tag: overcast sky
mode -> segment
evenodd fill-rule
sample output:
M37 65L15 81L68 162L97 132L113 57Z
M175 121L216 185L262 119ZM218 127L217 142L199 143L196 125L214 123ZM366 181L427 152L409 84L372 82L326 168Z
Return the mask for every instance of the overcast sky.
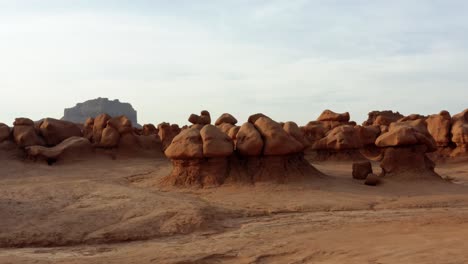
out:
M137 111L140 123L159 123L163 121L185 124L190 113L208 109L214 119L225 111L231 113L243 122L250 114L262 112L279 121L293 120L302 125L317 118L321 111L328 108L338 112L350 111L352 120L363 121L371 110L393 109L406 114L415 113L430 114L445 109L454 114L468 107L468 0L233 0L153 0L0 0L0 122L11 123L15 117L25 116L36 120L45 117L63 117L63 109L89 99L105 97L131 103Z

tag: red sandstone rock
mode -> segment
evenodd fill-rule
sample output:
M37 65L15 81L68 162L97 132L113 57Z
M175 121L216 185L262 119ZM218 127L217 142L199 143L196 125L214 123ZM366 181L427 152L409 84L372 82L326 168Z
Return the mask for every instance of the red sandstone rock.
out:
M87 119L84 124L82 132L83 136L84 137L91 141L93 137L93 134L94 118L89 117L91 118L87 118Z
M217 126L222 124L225 123L233 125L236 125L238 121L237 120L235 117L228 113L224 113L216 120L215 125Z
M414 121L410 121L394 123L391 124L388 132L381 135L377 138L376 143L377 147L390 147L401 146L422 145L426 145L428 152L436 151L436 145L434 140L429 133L423 120L416 120Z
M358 179L361 180L366 179L367 175L373 172L371 163L368 161L364 161L366 162L361 162L353 163L352 170L352 175L354 179Z
M10 138L10 130L9 126L5 125L7 124L0 123L0 143Z
M317 120L318 121L330 121L345 122L349 122L350 118L350 116L348 112L342 113L343 114L336 113L332 111L327 109L328 110L324 110Z
M257 156L261 155L263 148L264 143L260 133L257 130L253 124L247 122L242 125L239 130L236 136L236 149L241 155L246 156Z
M148 136L151 135L157 135L158 133L158 129L152 124L145 124L143 127L142 131L142 135Z
M81 129L75 124L71 122L67 121L59 120L51 118L47 118L43 120L40 126L40 132L42 136L45 140L46 144L50 146L54 146L58 144L64 140L71 137L82 137Z
M209 112L205 110L203 110L200 115L192 114L189 117L188 121L193 124L196 125L196 124L201 125L206 125L211 123L211 118Z
M438 147L443 147L448 146L450 140L451 118L450 114L446 111L443 111L438 114L433 115L429 116L426 120L427 126L428 131L435 141Z
M249 123L254 124L258 118L263 117L267 117L267 116L261 113L256 113L258 114L254 114L250 116L249 115L248 121Z
M98 143L101 141L101 137L104 129L106 128L108 120L112 119L111 118L108 114L101 114L94 119L93 132L93 142Z
M125 116L117 116L119 117L114 117L108 120L107 122L107 126L110 126L114 128L118 131L119 134L129 133L133 132L133 129L131 121Z
M364 183L366 184L364 185L374 186L378 185L380 181L380 177L377 175L373 173L369 173L371 174L367 175L366 179Z
M315 142L312 148L317 150L324 149L340 150L353 149L358 149L362 147L360 136L358 132L354 127L345 125L341 126L335 128L328 133L326 137Z
M32 146L26 147L26 151L29 157L36 159L38 158L48 160L50 163L50 160L73 159L80 159L91 154L92 150L92 146L88 139L81 137L69 137L57 145L49 148L41 146Z
M284 122L283 128L287 133L299 142L306 148L310 146L310 142L307 139L304 134L301 130L296 123L292 122L286 122L285 124Z
M373 145L378 137L380 135L381 131L379 126L356 126L355 128L360 138L362 144L365 145Z
M267 156L274 155L285 155L302 152L305 147L299 142L291 136L282 128L280 124L267 117L261 117L256 120L254 125L256 129L260 132L264 141L264 145L263 154Z
M384 125L388 126L389 125L393 122L395 122L400 119L405 117L398 112L387 111L389 110L386 111L373 111L368 114L368 120L363 123L363 126L367 126L374 125L379 126Z
M212 125L205 125L200 131L200 135L202 139L203 143L203 153L204 157L214 158L221 157L225 157L230 156L233 152L234 148L232 140L226 133L224 133L216 127Z
M44 140L37 134L34 126L34 122L32 120L25 118L17 118L14 123L13 133L13 137L16 144L20 147L25 147L37 145L41 146L45 144Z
M101 141L100 141L98 146L102 147L109 148L117 147L119 143L120 137L120 135L117 129L111 126L107 126L103 131L101 137Z
M200 134L200 130L194 128L190 128L185 130L181 131L181 133L174 137L171 143L165 151L165 154L168 158L180 160L181 159L199 159L203 158L203 143L202 138Z

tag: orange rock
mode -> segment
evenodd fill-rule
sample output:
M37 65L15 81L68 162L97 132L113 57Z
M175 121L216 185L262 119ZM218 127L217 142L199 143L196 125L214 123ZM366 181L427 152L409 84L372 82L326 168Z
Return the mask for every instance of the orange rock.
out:
M238 121L237 120L235 117L228 113L224 113L216 120L215 125L217 126L222 124L225 123L233 125L236 125Z
M263 148L263 141L261 135L254 126L254 125L248 122L242 125L239 130L236 136L236 149L241 155L246 156L257 156L261 155Z
M151 135L157 135L158 133L158 131L156 127L152 124L147 124L143 125L142 135L148 136Z
M327 109L328 110L324 110L317 120L318 121L330 121L345 122L349 122L350 118L350 116L348 112L342 113L343 114L336 113L332 111Z
M449 145L450 139L451 122L451 118L450 114L446 111L442 111L441 113L429 116L426 120L428 132L434 139L438 147L444 147Z
M107 125L112 127L116 129L118 132L120 134L133 132L133 129L132 124L130 119L129 119L125 116L117 116L119 117L114 117L110 119L107 121Z
M310 142L307 139L304 134L295 122L286 122L285 124L284 122L283 128L287 133L299 142L306 148L310 146Z
M378 126L356 126L355 128L360 138L362 144L365 145L371 145L375 144L376 138L380 135L381 131L380 127Z
M5 125L7 124L0 123L0 143L8 139L9 139L10 135L10 130L9 126Z
M232 140L226 133L224 133L216 127L212 125L205 125L200 131L200 135L202 139L203 143L203 153L204 157L214 158L217 157L225 157L230 156L233 152L234 148Z
M112 119L110 118L112 117L107 114L101 114L94 119L93 132L93 142L98 143L101 141L101 137L104 129L106 128L108 120Z
M190 159L203 158L203 143L202 138L200 134L200 130L193 128L189 128L181 131L181 133L174 137L171 144L169 145L165 151L166 156L171 159Z
M312 149L322 150L324 149L337 150L358 149L362 147L360 136L357 129L351 126L346 125L340 126L335 128L328 133L326 137L317 141L313 144Z
M256 120L254 125L256 129L260 132L264 141L264 145L263 154L267 156L274 155L286 155L301 152L303 151L304 147L303 145L291 136L282 128L280 124L267 117L261 117Z
M90 141L91 141L93 137L93 134L94 118L89 117L91 118L87 118L87 119L84 124L82 134L84 135L82 136L86 138Z
M45 159L49 162L64 159L82 159L89 156L92 152L92 146L88 139L81 137L69 137L57 145L49 148L41 146L34 146L26 147L26 151L29 157L36 158Z
M13 133L13 137L16 144L21 147L25 147L37 145L43 146L45 143L43 139L37 134L34 126L34 122L32 120L25 118L17 118L14 123Z
M45 140L46 144L50 146L54 146L58 144L64 140L71 137L82 137L81 129L75 124L71 122L67 121L59 120L51 118L47 118L43 120L40 126L40 133Z
M120 137L120 135L116 128L115 128L111 126L107 126L103 131L101 136L101 140L99 144L100 147L110 148L117 147L119 143Z

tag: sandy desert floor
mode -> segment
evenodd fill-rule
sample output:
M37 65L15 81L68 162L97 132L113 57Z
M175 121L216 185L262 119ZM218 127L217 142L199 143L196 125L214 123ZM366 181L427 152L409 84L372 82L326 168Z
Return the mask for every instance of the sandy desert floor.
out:
M166 159L119 159L99 158L67 164L48 165L29 162L22 162L4 158L0 162L0 263L250 263L461 263L468 263L468 162L464 160L439 165L437 171L448 180L436 180L397 182L387 179L380 186L371 187L351 178L351 162L313 163L316 167L328 176L314 177L306 181L284 184L230 185L217 188L184 190L158 187L158 180L170 172L171 166ZM374 164L376 172L380 172L378 164Z

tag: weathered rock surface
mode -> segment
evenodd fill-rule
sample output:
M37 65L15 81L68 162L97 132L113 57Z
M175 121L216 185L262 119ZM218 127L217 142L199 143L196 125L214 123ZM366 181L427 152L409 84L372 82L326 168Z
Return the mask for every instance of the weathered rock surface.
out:
M216 126L220 125L224 123L227 123L232 125L236 125L238 121L237 120L235 117L228 113L224 113L216 120L215 124Z
M50 118L45 118L41 123L39 127L40 133L45 140L46 144L49 146L53 146L57 145L66 139L72 137L81 137L82 135L81 129L74 123L67 121Z
M234 146L231 138L225 133L224 133L216 127L212 125L206 125L200 130L200 134L203 142L203 153L204 157L213 158L230 156L234 150Z
M361 162L353 163L352 170L352 175L354 179L358 179L361 180L366 179L366 178L369 174L373 173L371 163L368 161L364 162Z
M13 132L13 137L16 144L20 147L25 147L37 145L43 146L45 143L44 141L37 133L34 122L32 120L25 118L17 118L14 123Z
M256 120L254 124L255 128L259 131L262 136L264 143L263 154L267 156L276 155L285 155L302 152L304 148L302 144L291 136L284 130L280 124L267 117L261 117Z
M350 116L348 112L342 113L336 113L332 111L327 109L328 110L324 110L317 120L318 121L328 121L345 122L349 122L350 118Z
M363 126L367 126L374 125L379 126L384 125L388 126L389 125L393 122L395 122L402 118L404 118L404 116L398 112L388 111L390 110L387 110L383 111L373 111L368 114L368 118L363 124Z
M69 160L82 159L92 154L92 146L88 139L81 137L69 137L57 145L52 147L34 146L26 147L26 151L29 157L35 159L43 159L48 161L49 163L65 159Z
M239 130L236 136L236 149L241 155L246 156L258 156L262 154L263 147L264 143L260 133L257 130L253 124L247 122L242 125Z
M5 124L1 123L0 124L0 143L4 141L9 139L11 131L10 132L10 127Z

